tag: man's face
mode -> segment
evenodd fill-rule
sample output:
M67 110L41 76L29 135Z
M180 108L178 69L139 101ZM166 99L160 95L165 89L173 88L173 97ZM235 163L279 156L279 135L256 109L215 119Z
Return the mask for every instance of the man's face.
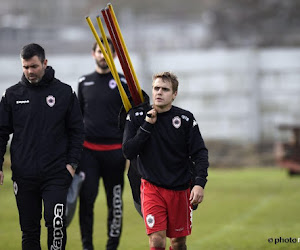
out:
M108 69L108 65L107 64L104 56L98 44L97 43L96 49L97 50L93 51L93 56L95 60L98 67L103 70L107 70ZM116 55L112 52L113 54L113 57ZM112 51L112 48L110 48L111 50Z
M173 92L172 87L172 85L170 81L163 81L162 78L156 78L153 83L152 86L152 97L154 106L158 107L162 109L166 109L170 107L171 107L172 103L174 100L177 94L177 92Z
M47 66L47 60L45 59L42 63L38 57L39 56L33 56L33 57L27 60L26 60L22 58L21 59L22 64L23 72L26 78L30 83L35 84L39 82L41 80L45 73L45 70Z

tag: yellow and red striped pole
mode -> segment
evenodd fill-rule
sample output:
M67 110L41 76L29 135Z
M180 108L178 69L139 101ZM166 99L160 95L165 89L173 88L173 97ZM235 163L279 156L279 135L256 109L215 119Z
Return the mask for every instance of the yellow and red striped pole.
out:
M123 37L115 14L112 5L108 4L106 8L101 10L102 14L108 30L114 47L117 54L131 95L132 99L134 105L138 105L145 101L134 69ZM100 16L97 16L97 21L105 47L105 49L89 17L86 18L92 32L103 54L109 68L113 76L117 83L121 98L126 111L128 111L132 107L127 95L120 81L119 75L116 69L114 62L113 56L110 49L101 20Z
M134 104L137 105L141 103L141 99L137 91L136 85L134 81L133 76L130 69L128 61L125 55L124 50L120 41L120 38L118 33L114 22L108 8L106 8L101 11L105 22L111 37L112 41L120 62L124 75L126 79L129 90L131 94L132 98Z
M144 101L144 100L141 88L136 75L134 68L129 55L124 39L122 35L121 30L118 23L114 10L112 4L109 4L107 5L109 9L113 19L116 26L117 31L121 41L123 49L124 49L125 55L128 61L130 69L133 75L136 86L139 94L142 101L143 103Z
M110 56L107 53L98 35L90 18L91 17L86 17L86 19L95 38L97 43L99 46L109 67L113 76L116 81L117 85L123 104L126 111L129 111L131 108L132 107L129 100L127 95L122 85L118 74L112 57L110 49L108 45L107 46ZM105 38L102 39L107 41L107 39L105 35ZM103 28L102 24L100 22L100 26ZM111 55L111 60L110 58Z

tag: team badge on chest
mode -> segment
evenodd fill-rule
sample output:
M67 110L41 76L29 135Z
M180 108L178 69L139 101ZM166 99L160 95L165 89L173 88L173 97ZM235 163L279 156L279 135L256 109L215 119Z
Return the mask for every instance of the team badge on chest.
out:
M115 80L113 79L112 78L109 82L109 87L112 89L116 88L117 84Z
M172 122L173 126L177 129L181 126L181 118L177 116L175 116L172 120Z
M46 97L46 103L49 105L47 106L53 107L55 104L55 97L51 95L50 95Z

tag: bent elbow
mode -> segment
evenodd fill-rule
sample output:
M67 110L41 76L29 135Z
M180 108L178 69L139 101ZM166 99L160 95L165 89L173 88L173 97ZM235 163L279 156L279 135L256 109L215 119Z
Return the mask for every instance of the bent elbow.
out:
M127 143L123 144L122 149L123 154L126 159L131 160L134 158L134 155L130 150L127 144L125 144Z

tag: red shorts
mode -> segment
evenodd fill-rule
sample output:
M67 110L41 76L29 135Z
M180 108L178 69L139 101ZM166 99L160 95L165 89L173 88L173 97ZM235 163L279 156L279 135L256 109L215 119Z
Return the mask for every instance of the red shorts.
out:
M155 232L162 231L166 231L166 235L170 238L174 238L183 237L191 234L192 224L192 208L189 201L190 189L183 190L177 191L167 189L156 186L143 179L142 178L141 189L141 199L142 211L143 215L147 233L148 235Z

